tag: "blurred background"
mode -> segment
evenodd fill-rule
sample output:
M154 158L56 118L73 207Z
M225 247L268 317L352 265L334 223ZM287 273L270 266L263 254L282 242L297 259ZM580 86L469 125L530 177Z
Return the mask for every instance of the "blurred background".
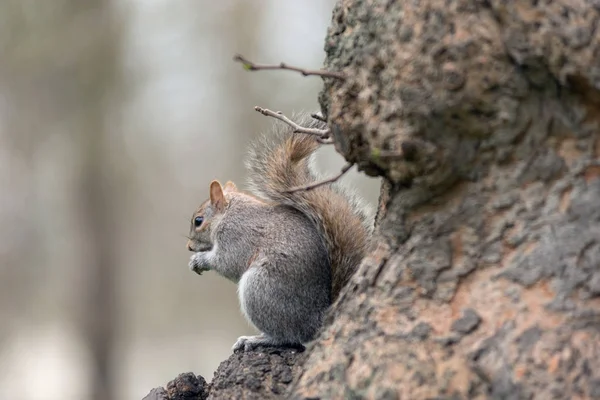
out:
M207 195L210 179L235 180L241 187L245 177L242 161L248 142L275 122L253 111L255 104L287 113L318 110L317 96L322 84L320 78L306 78L291 72L247 72L231 58L237 52L256 62L283 62L318 69L324 60L323 44L334 0L223 0L219 1L115 0L3 0L0 4L0 399L30 400L137 399L183 372L192 371L210 380L219 363L228 357L237 336L254 333L240 314L234 285L210 272L200 277L189 271L185 237L193 211ZM373 205L378 198L378 181L353 173L343 179L353 186ZM344 160L329 147L319 154L319 167L325 173L337 173Z

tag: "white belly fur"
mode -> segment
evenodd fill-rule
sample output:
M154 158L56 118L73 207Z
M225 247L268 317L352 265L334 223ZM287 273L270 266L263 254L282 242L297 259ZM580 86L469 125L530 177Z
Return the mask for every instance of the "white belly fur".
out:
M248 281L252 275L256 272L256 268L250 268L243 274L238 283L238 288L237 288L240 305L241 310L245 318L251 323L252 323L247 313L246 308L246 303L244 298L244 294L247 288Z

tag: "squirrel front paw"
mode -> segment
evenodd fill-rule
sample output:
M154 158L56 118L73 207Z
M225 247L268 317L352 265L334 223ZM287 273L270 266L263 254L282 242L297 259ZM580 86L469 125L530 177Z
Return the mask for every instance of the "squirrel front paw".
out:
M203 258L204 253L202 252L198 252L193 254L190 258L188 265L191 271L195 272L200 275L202 275L202 272L209 270L205 265Z

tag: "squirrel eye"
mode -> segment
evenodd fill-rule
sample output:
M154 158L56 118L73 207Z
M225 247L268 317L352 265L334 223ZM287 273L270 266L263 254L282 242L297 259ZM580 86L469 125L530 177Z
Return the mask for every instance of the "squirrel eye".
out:
M195 227L199 227L202 223L204 219L204 218L200 216L196 216L198 217L195 217L194 221L194 225Z

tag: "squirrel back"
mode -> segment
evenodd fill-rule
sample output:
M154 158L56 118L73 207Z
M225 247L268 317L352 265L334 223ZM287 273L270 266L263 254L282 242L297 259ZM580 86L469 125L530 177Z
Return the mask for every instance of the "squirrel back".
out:
M252 145L246 165L250 173L249 183L251 191L258 197L294 208L310 219L323 237L330 259L332 278L332 300L334 301L355 271L365 254L368 246L372 229L372 218L368 210L357 197L337 183L315 187L309 190L288 191L293 188L317 182L320 178L313 166L313 155L320 145L315 136L293 132L292 127L277 127L274 131ZM323 129L326 125L321 121L305 119L297 122L304 127Z

